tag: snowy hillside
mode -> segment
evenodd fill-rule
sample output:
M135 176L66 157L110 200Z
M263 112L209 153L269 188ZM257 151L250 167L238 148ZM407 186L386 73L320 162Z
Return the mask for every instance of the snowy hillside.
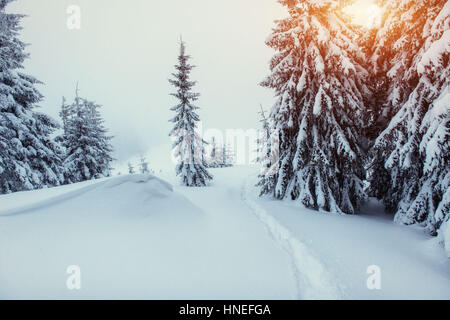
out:
M91 183L4 196L0 197L0 298L169 298L290 298L294 296L294 287L289 274L289 261L271 240L252 215L238 210L240 206L218 209L214 212L205 210L200 204L194 204L178 192L173 192L169 184L150 176L134 175L109 179ZM70 265L77 265L81 267L82 287L81 291L69 291L66 287L66 268ZM239 200L239 192L217 193L211 187L211 205Z
M150 175L129 175L54 188L0 196L0 298L47 298L77 299L81 298L226 299L341 299L427 298L450 299L450 265L436 241L417 229L395 225L375 204L358 216L339 216L322 214L301 208L295 203L260 199L255 196L256 169L244 166L211 170L216 179L211 187L203 188L173 187L168 183ZM367 267L377 264L381 270L381 290L369 290L366 285ZM68 290L66 268L75 264L81 268L81 290ZM175 177L164 177L175 185Z

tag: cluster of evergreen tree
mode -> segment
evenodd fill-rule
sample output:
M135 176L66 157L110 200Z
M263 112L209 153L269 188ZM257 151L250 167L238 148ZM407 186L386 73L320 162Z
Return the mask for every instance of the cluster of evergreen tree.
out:
M261 84L275 90L277 99L268 120L272 137L276 135L278 159L267 157L264 167L278 170L264 170L260 177L261 193L271 195L279 199L289 198L300 201L309 208L353 215L369 195L383 200L389 210L395 213L395 221L406 224L422 224L432 233L436 232L445 220L450 218L450 186L449 141L450 97L449 93L450 75L449 59L450 49L450 2L446 0L430 0L378 1L386 9L380 28L367 32L352 25L341 10L349 1L331 0L278 0L288 9L289 17L278 21L267 44L277 51L270 64L271 73ZM274 146L267 146L269 155Z
M108 174L112 150L98 110L99 106L94 103L77 97L75 103L69 106L64 105L62 112L64 135L58 139L51 138L56 130L60 128L59 124L48 116L37 111L37 105L43 98L35 86L41 82L36 79L21 72L24 62L29 56L24 52L26 45L17 38L21 29L20 22L23 15L5 13L5 8L11 0L0 0L0 193L9 193L48 187L95 178Z
M63 155L63 168L65 183L73 183L105 177L110 175L113 148L110 142L112 137L107 135L107 131L103 124L104 122L100 114L99 110L101 106L87 99L78 97L78 86L73 104L66 105L64 98L60 114L62 119L64 132L62 136L58 138L64 148Z
M150 169L149 164L149 163L146 158L147 157L141 156L139 160L138 167L139 173L144 174L154 174L154 171ZM130 174L134 174L136 173L134 165L130 162L126 165L128 165L128 173Z
M141 156L140 159L139 167L141 174L148 174L152 172L154 171L150 170L148 161L147 160L144 156Z
M234 157L230 149L229 145L224 144L218 145L215 138L213 137L210 144L211 150L208 158L206 160L208 168L222 168L229 167L233 166L234 161Z

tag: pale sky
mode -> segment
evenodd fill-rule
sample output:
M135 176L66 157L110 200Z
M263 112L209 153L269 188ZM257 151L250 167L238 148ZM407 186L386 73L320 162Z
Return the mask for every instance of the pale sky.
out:
M273 103L273 91L257 85L269 72L268 63L274 52L264 44L274 25L273 21L286 15L283 7L275 0L92 0L17 0L7 7L7 11L29 15L22 22L23 30L20 38L31 45L26 50L32 55L25 65L25 72L44 82L39 89L46 99L40 104L43 112L57 118L63 94L70 102L73 98L76 82L79 81L80 94L103 105L102 113L114 138L115 156L122 163L139 154L148 154L151 166L154 170L169 163L171 142L168 136L171 126L168 121L174 114L168 109L177 103L169 94L173 90L167 80L173 71L179 49L178 39L181 33L197 68L192 75L198 82L197 91L203 94L197 104L201 108L200 115L205 129L240 129L258 128L258 113L260 103L269 110ZM67 28L67 8L71 5L78 5L81 10L81 30L71 30Z

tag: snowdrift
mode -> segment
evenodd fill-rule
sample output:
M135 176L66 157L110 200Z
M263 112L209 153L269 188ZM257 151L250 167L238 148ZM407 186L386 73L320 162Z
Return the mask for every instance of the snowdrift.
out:
M80 203L84 206L88 206L87 210L90 215L95 216L106 215L146 216L164 211L175 212L180 208L185 208L188 215L193 205L173 192L173 187L168 183L152 175L127 175L113 178L97 180L66 186L29 192L24 192L2 196L0 196L0 216L11 216L38 211L52 212L51 208L66 202ZM87 214L82 212L79 214Z
M174 187L162 180L150 175L128 175L49 189L0 196L0 299L290 299L296 296L288 258L267 234L264 228L241 201L239 187L236 191L234 180L207 188L194 188ZM66 271L69 266L79 266L81 273L81 290L69 290L66 285L69 275Z
M195 273L196 262L183 264L199 244L206 241L203 231L204 213L183 196L174 191L170 184L151 175L128 175L119 177L62 187L0 196L0 298L49 298L53 299L62 298L151 298L168 297L178 292L170 286L177 283L180 289L191 286ZM79 266L82 274L82 290L72 292L66 288L67 267L71 265Z
M0 299L253 299L450 299L450 260L442 254L441 241L450 249L450 221L441 229L440 240L426 235L420 228L400 226L393 223L391 216L385 216L379 204L374 201L357 216L342 216L318 213L301 207L295 202L259 198L255 187L257 171L247 167L211 170L216 179L210 188L172 187L169 183L150 175L129 175L54 188L0 196ZM79 266L81 273L81 290L69 290L66 285L68 266ZM378 266L381 271L381 290L370 290L367 285L369 266ZM176 180L173 175L168 181Z

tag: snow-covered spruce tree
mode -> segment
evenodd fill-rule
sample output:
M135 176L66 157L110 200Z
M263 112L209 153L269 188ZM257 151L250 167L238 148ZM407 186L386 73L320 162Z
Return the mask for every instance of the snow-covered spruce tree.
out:
M67 120L67 132L64 137L64 144L66 151L64 163L66 183L73 183L105 177L110 175L113 148L110 142L112 137L107 135L107 130L104 126L104 121L101 116L99 111L100 105L78 96L78 89L77 87L75 100L69 108L71 110L70 115Z
M65 136L68 132L68 126L69 120L73 115L70 113L74 111L73 110L70 105L67 105L65 96L62 99L61 109L59 114L61 118L63 126L63 133Z
M132 163L128 163L128 173L131 174L135 174L135 170L133 165Z
M65 148L65 137L67 136L68 132L69 121L73 116L74 109L72 105L65 103L67 102L65 97L62 97L61 109L60 110L59 115L61 119L62 125L62 134L58 135L55 139L55 140L61 147L60 157L64 160L66 150L64 150Z
M369 121L369 116L365 109L366 99L371 95L366 83L369 73L363 66L365 58L359 47L355 42L359 35L340 19L340 9L347 1L319 0L280 0L279 2L287 7L289 14L288 18L278 21L272 35L267 41L268 45L277 51L270 64L271 74L261 85L275 89L277 100L271 112L272 134L279 134L279 169L274 176L269 169L272 179L262 179L260 183L262 192L280 199L289 198L301 201L306 207L330 212L353 214L365 199L365 193L363 189L365 145L364 132Z
M141 174L149 174L150 172L149 168L149 164L147 160L144 156L141 156L140 159L139 169Z
M189 64L190 56L185 54L185 43L181 40L180 47L180 53L178 57L178 63L175 67L177 71L169 81L177 90L177 92L170 94L178 99L179 103L170 110L176 112L176 116L169 121L175 124L169 135L175 139L173 147L178 163L176 167L176 173L180 178L183 185L193 187L198 187L205 186L213 177L207 170L204 162L204 155L205 151L204 146L205 142L196 131L196 123L200 121L198 114L196 112L199 108L193 104L199 98L200 94L192 92L192 88L196 85L196 81L190 81L190 74L194 66Z
M424 44L425 38L422 34L426 26L436 15L437 7L441 6L446 2L441 0L405 1L397 1L377 0L378 4L384 8L384 14L381 25L374 37L373 42L369 44L372 55L371 59L372 69L372 82L375 88L376 101L373 105L372 111L376 119L376 123L373 127L374 136L377 137L388 127L389 123L407 100L420 80L416 69L418 55ZM402 192L396 190L403 187L392 180L391 174L385 167L386 160L392 152L394 147L392 143L385 145L379 140L377 144L371 151L368 178L370 182L369 194L380 199L384 198L388 210L395 211Z
M210 157L209 158L208 163L208 167L213 168L219 168L221 165L220 157L221 158L220 150L217 145L215 137L212 137L210 145L211 145Z
M227 145L223 144L220 149L220 167L227 167L228 162L229 158L229 148Z
M387 17L379 35L378 52L384 52L388 55L380 60L378 53L374 58L375 62L388 72L386 82L389 88L384 109L394 115L374 144L369 165L368 178L371 184L371 193L384 201L387 208L396 214L395 221L405 224L422 224L433 235L448 216L450 207L449 188L450 184L449 137L450 98L449 94L450 74L449 60L450 50L450 2L434 0L410 1L389 4Z
M273 123L271 123L271 119L264 116L263 125L263 138L260 137L262 145L260 146L258 163L261 165L261 170L259 176L258 175L259 180L256 186L260 188L260 196L268 194L273 194L276 186L278 177L279 153L279 135L277 131L273 129Z
M63 179L61 172L61 160L58 154L58 145L49 137L59 126L54 120L42 113L35 111L36 103L41 102L42 96L34 86L40 82L32 77L18 71L23 68L23 62L28 56L24 51L26 45L17 38L21 29L19 25L22 15L5 13L5 8L11 0L1 0L0 5L0 193L7 193L59 185Z
M270 144L267 140L269 139L270 135L270 128L269 121L267 118L266 113L261 104L259 114L260 116L261 130L256 141L257 148L256 152L257 154L256 163L264 164L265 159L270 158Z
M222 150L222 166L225 167L232 167L235 163L235 155L230 145L228 144L224 144Z

